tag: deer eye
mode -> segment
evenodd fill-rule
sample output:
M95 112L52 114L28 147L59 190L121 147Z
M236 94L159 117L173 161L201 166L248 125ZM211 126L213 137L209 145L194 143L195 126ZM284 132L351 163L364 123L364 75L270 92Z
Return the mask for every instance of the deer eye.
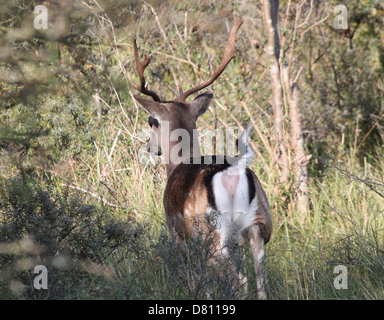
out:
M148 120L148 124L149 124L151 128L154 125L157 129L159 126L159 121L151 116L149 116Z

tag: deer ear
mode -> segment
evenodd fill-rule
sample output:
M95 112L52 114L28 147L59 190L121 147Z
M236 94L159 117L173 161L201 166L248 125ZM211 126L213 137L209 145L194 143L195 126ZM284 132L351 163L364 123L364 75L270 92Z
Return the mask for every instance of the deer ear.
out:
M134 95L134 99L145 109L152 115L158 114L160 113L162 108L161 107L160 103L151 100L145 99L143 98L138 95Z
M208 108L213 98L213 90L209 90L205 92L196 97L190 104L191 111L196 117L196 119L203 114Z

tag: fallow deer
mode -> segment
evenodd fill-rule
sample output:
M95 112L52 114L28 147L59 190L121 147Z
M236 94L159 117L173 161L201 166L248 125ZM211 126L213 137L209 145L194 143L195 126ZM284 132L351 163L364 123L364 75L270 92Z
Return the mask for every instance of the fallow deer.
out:
M195 134L197 120L208 108L213 98L213 92L209 90L201 94L189 103L185 101L189 96L209 86L218 78L235 55L236 35L242 23L235 18L224 51L221 63L208 80L184 92L180 88L180 95L173 101L162 101L158 95L146 86L144 72L151 60L147 54L141 61L135 38L133 43L136 65L140 82L139 86L131 82L140 93L153 97L151 101L134 94L135 100L150 113L149 124L151 128L150 149L157 155L163 154L166 158L165 166L168 179L163 200L167 222L171 235L178 241L190 239L200 231L206 232L214 230L213 250L217 250L225 261L229 260L230 246L242 246L247 240L252 250L257 282L258 295L259 299L265 299L264 277L261 264L264 256L264 246L270 239L272 228L271 216L267 197L255 173L247 167L252 161L254 154L248 145L247 138L252 128L249 124L237 141L240 153L237 157L215 156L205 156L201 157L199 143ZM186 134L187 139L172 139L171 133L178 129ZM181 143L182 147L177 149L177 160L171 153L173 148Z

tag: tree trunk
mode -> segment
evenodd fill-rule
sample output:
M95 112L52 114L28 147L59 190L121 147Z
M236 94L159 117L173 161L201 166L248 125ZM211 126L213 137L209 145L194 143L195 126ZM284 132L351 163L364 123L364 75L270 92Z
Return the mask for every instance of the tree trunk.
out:
M283 95L279 64L280 50L279 38L278 34L277 25L278 0L261 0L264 22L268 35L268 43L267 52L269 59L270 70L271 74L272 96L272 101L274 113L274 120L275 138L276 142L275 149L277 153L276 157L280 172L280 183L287 181L289 170L289 164L287 152L286 140L284 134L283 117L284 119L283 108Z
M308 186L307 184L308 180L307 163L311 156L306 155L304 145L299 96L299 90L297 84L291 81L289 73L289 68L283 68L283 81L288 100L290 113L291 127L291 146L294 156L292 167L293 167L294 181L294 186L296 201L296 208L304 219L306 218L308 211Z
M290 172L294 173L292 176L296 202L294 207L301 215L304 221L308 212L308 182L307 163L311 156L307 156L305 152L302 128L302 122L300 116L300 105L298 89L296 84L291 79L292 64L297 31L297 23L300 16L302 3L296 6L296 11L295 24L292 33L292 41L290 45L290 56L286 63L285 55L280 58L280 45L277 24L279 0L261 0L264 22L268 35L268 44L267 51L271 73L271 80L273 101L275 137L276 137L277 162L280 170L280 183L288 181ZM291 129L290 136L290 141L288 141L289 133L284 126L284 101L286 102L286 109L289 110L290 125ZM288 150L292 151L292 157L288 157ZM279 60L285 60L280 66ZM290 10L287 10L287 19Z

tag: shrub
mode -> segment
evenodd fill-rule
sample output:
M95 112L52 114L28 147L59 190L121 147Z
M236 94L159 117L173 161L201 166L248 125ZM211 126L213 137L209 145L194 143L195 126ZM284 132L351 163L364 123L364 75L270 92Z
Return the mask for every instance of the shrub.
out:
M107 264L106 259L116 253L118 249L124 248L119 254L137 250L143 230L141 225L130 220L123 220L112 216L108 209L101 210L92 205L85 204L77 195L70 195L66 189L62 194L50 188L44 189L34 181L26 181L22 179L14 179L7 182L3 182L0 194L0 286L1 298L69 298L76 294L76 288L91 280L90 275L103 278L107 280L114 278L114 267ZM40 292L33 289L33 268L37 265L43 265L47 267L49 275L49 290Z

